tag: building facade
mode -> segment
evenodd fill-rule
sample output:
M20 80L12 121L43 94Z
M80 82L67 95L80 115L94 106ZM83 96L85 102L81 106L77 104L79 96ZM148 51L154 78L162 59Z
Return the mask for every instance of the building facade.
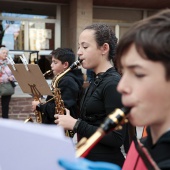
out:
M130 8L128 4L115 4L115 6L113 2L106 0L107 1L98 0L100 1L86 0L87 1L79 0L55 0L51 1L39 0L30 1L6 0L0 0L0 22L5 32L2 42L4 44L11 50L26 50L41 51L40 54L48 54L52 50L58 47L71 47L76 54L77 49L77 45L78 37L83 28L87 25L98 22L106 23L113 27L117 37L120 38L133 22L140 20L155 13L158 10L170 6L170 4L162 4L165 6L160 6L158 3L156 8L153 2L153 9L148 2L148 9L146 1L146 8L139 8L139 4L135 4L135 1L131 0L128 2L134 5ZM34 55L31 60L35 60L36 54ZM150 0L153 1L158 2L158 0ZM10 5L12 8L8 9ZM114 7L117 5L120 7ZM121 2L122 0L118 1Z
M112 27L118 39L122 36L131 25L135 22L153 14L159 10L170 7L170 1L154 0L150 0L144 3L143 0L130 0L126 1L122 0L117 1L111 0L34 0L30 1L26 0L0 0L0 43L5 45L10 49L10 53L14 58L16 62L19 62L17 57L24 53L30 63L36 63L40 55L45 55L49 57L50 52L58 47L67 47L72 48L75 53L77 52L79 35L83 28L88 25L94 23L106 23ZM32 97L21 93L21 89L18 95L17 87L15 95L13 95L11 104L10 105L10 118L23 120L29 116L31 112L31 105ZM84 74L85 70L83 70Z

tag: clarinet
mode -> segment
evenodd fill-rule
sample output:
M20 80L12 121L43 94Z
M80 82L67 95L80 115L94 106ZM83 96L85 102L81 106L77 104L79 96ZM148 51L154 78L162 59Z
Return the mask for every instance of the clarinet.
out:
M105 121L103 122L97 130L89 139L83 138L80 141L77 145L76 157L85 157L90 151L102 138L106 134L113 130L121 129L123 124L128 122L126 118L126 115L129 113L130 109L131 108L129 108L124 107L120 109L116 109L106 117Z

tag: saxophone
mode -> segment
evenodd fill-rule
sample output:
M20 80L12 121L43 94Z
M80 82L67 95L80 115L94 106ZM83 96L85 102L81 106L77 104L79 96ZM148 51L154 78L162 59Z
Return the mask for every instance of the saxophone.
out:
M31 89L31 91L33 95L35 101L37 101L42 102L40 100L41 96L42 96L38 90L35 86L36 85L30 85L29 83L29 85ZM37 123L42 123L42 113L39 111L35 110L34 112L35 118ZM23 122L25 123L30 122L34 122L32 116L30 116ZM43 74L44 78L47 74L48 75L52 73L52 70L49 70L47 71Z
M56 106L55 109L55 114L57 114L64 115L65 113L65 109L64 102L61 97L61 93L59 88L58 87L59 82L64 75L68 72L76 68L81 64L82 60L78 60L76 61L66 70L55 76L52 81L51 86L54 96L53 98L54 98ZM65 135L69 137L73 137L74 136L74 132L70 130L65 130Z

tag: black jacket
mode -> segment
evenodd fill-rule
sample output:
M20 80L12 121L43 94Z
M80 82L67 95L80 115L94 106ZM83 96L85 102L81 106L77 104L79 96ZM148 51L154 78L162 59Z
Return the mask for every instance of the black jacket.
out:
M83 75L81 70L80 69L76 69L67 73L63 76L59 82L58 87L60 89L61 93L61 97L64 102L65 107L70 110L70 115L75 118L79 117L78 116L78 110L77 103L79 99L79 96L82 90L83 82ZM56 105L53 99L52 101L45 103L47 104L40 105L40 110L42 113L43 123L48 124L54 124L54 120L55 108ZM47 101L53 97L51 96L47 96L46 102Z
M151 133L150 135L150 130L151 129L147 128L147 132L148 136L145 138L141 140L141 141L147 149L153 159L157 164L160 169L163 170L170 170L170 131L168 131L162 135L156 143L156 144L153 145L152 142Z
M96 76L95 80L91 82L89 88L82 99L80 111L82 121L80 123L77 128L77 132L80 137L80 139L83 137L89 138L98 128L104 121L108 114L109 114L116 108L121 108L122 106L121 100L121 96L116 90L118 83L120 79L120 75L116 71L114 68L110 68L104 73L102 73ZM120 148L123 144L125 135L125 129L124 129L120 131L116 130L112 131L103 137L95 146L86 157L88 159L96 161L102 161L111 162L117 164L121 166L123 165L124 159L123 155L120 150Z

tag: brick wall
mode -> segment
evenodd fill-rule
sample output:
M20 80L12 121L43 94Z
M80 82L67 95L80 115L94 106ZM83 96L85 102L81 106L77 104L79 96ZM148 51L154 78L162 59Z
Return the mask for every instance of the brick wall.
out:
M20 120L24 120L29 117L30 114L33 114L32 110L31 112L32 104L31 105L33 98L31 97L12 97L10 103L9 108L10 106L9 111L9 118L12 119ZM1 104L0 107L0 118L2 113L1 112ZM0 99L1 101L1 97Z
M12 96L9 107L9 118L12 119L19 120L23 120L23 121L30 116L30 113L34 121L35 121L35 117L33 112L32 111L32 104L33 98L28 96L24 96L23 94L16 92L15 95ZM89 84L88 82L84 82L83 88L87 88ZM2 114L1 111L1 103L0 105L0 118ZM1 96L0 98L0 104L1 102ZM18 95L19 94L21 95ZM21 97L18 97L19 96Z

